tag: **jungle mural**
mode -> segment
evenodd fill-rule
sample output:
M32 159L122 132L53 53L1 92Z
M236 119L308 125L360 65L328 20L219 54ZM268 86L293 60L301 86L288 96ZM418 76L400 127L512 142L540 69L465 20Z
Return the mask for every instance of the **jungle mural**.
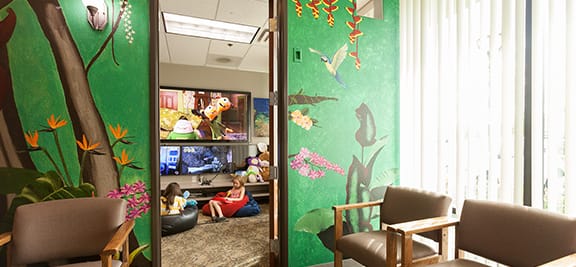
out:
M16 207L23 204L64 198L93 197L123 198L129 203L126 219L136 219L136 226L130 238L132 266L151 266L150 169L150 111L141 108L150 106L149 33L149 1L111 0L99 0L96 6L85 6L81 0L0 0L0 219L2 232L10 230L12 216ZM9 202L8 193L16 196Z
M357 0L293 0L288 2L288 108L288 207L288 260L290 266L307 266L332 261L332 252L334 215L331 206L370 201L381 199L386 186L398 183L398 117L399 57L398 0L383 0L384 20L368 19L357 14ZM345 232L369 231L378 226L378 209L361 209L345 212Z

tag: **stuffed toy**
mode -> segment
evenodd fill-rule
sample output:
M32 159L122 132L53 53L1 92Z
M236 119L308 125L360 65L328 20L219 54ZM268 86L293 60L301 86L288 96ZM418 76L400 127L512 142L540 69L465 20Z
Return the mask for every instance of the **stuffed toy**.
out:
M270 170L269 166L270 154L267 148L267 145L263 143L259 143L258 145L258 149L260 153L258 156L259 160L260 160L261 176L263 180L264 181L268 181L270 176Z
M248 182L252 183L259 182L263 182L263 179L261 175L260 159L257 157L250 157L247 159L248 167L246 171L246 174Z

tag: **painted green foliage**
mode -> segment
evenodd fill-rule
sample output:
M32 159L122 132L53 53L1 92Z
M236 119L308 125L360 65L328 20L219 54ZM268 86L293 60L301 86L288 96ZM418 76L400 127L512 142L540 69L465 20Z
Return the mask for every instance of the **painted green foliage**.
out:
M293 0L287 3L288 17L288 143L289 157L288 198L289 266L306 266L331 261L334 256L322 238L334 223L332 206L380 199L386 185L398 182L398 107L399 73L398 0L384 0L384 20L378 20L358 16L354 0ZM378 211L366 209L345 213L344 221L348 222L349 231L365 231L375 227Z
M48 189L64 193L90 185L92 189L85 192L86 197L95 191L101 196L125 198L129 201L149 201L150 181L150 111L141 108L150 106L149 61L149 1L104 1L108 6L108 24L101 31L92 29L87 18L87 11L82 1L56 0L31 1L14 0L0 2L0 21L6 21L11 18L16 22L4 45L6 57L0 58L4 80L0 92L6 97L0 101L0 113L12 112L12 117L18 117L18 125L11 121L2 121L9 129L0 133L4 138L9 133L23 133L9 136L14 140L22 139L18 151L29 149L31 162L39 174L31 184L28 179L25 184L49 195ZM151 242L151 218L147 206L139 206L139 215L134 232L138 243L144 247ZM42 134L43 129L51 128L49 117L54 120L67 122L66 127L59 126L57 138L50 134ZM97 173L100 159L105 159L113 175L106 175L110 182L102 183L102 176ZM22 181L12 183L0 172L2 183L19 184L12 191L22 188ZM59 25L57 38L49 25ZM31 196L24 187L20 194L23 198ZM149 261L152 251L144 249L144 254ZM46 154L34 150L51 152L51 161ZM42 201L46 197L36 197L33 201ZM21 174L29 178L35 174ZM18 167L9 163L5 167Z

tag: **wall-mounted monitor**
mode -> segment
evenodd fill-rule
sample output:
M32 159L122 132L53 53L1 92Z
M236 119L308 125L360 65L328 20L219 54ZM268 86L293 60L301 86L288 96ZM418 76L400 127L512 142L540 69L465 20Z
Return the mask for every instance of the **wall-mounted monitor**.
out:
M206 173L227 173L231 171L232 155L232 150L230 146L182 146L181 149L180 173L183 175L190 175Z
M225 173L232 173L238 168L244 167L246 159L249 155L249 149L247 145L237 144L223 145L225 144L217 145L212 144L196 145L178 145L164 144L160 146L160 172L161 176L178 175L191 175Z
M160 141L193 142L249 142L249 130L251 93L249 92L173 87L160 87L159 95L160 119Z
M180 175L180 170L179 168L180 164L180 146L160 146L160 175Z

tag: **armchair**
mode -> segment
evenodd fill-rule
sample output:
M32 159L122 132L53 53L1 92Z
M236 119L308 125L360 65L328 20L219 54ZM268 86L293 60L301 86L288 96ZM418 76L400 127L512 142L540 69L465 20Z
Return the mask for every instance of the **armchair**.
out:
M334 266L341 267L344 256L349 257L366 266L396 266L395 262L399 261L406 265L413 263L421 264L438 262L443 255L437 253L442 249L432 247L422 242L417 241L395 245L390 244L387 236L386 225L394 224L427 218L433 218L447 215L451 201L450 197L432 192L397 186L388 186L382 201L378 201L334 206L335 225ZM377 206L380 210L380 229L367 232L360 232L343 235L343 212L347 210ZM446 247L446 240L447 232L441 229L437 231L425 233L421 235L437 242L440 247ZM400 251L386 251L390 249L396 249L396 246L411 247ZM392 239L395 243L397 238ZM386 265L391 263L395 265ZM394 231L392 234L397 235ZM393 258L393 261L388 260Z
M463 266L487 266L473 260L463 258L463 252L466 251L478 256L489 259L508 266L522 267L535 266L576 266L576 218L570 217L536 208L497 202L481 200L465 200L459 221L441 220L433 221L425 220L408 225L390 225L387 231L399 233L400 237L406 236L406 233L416 233L424 230L439 229L455 226L455 259L453 260L431 265L437 267L448 266L452 267Z
M83 266L128 266L129 251L128 244L128 237L134 226L134 220L125 221L126 207L126 202L120 199L98 198L77 198L71 199L55 200L23 205L16 209L14 216L13 228L11 232L0 234L0 245L8 245L7 256L8 261L7 266L22 265L45 262L63 266L70 263L67 259L74 259L82 261L72 265L76 267ZM100 256L99 264L84 261L91 256ZM122 250L122 261L114 260L113 256Z

